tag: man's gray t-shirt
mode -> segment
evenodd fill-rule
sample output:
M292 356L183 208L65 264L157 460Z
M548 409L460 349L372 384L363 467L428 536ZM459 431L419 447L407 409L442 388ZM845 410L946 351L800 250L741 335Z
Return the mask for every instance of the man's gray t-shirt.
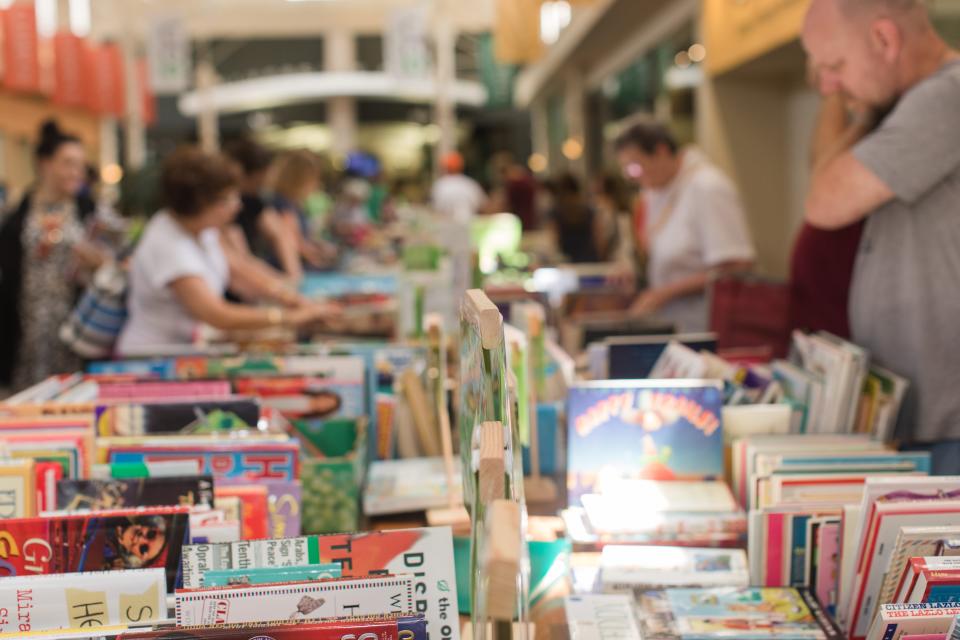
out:
M909 91L875 132L863 139L854 149L854 156L883 181L897 197L872 213L867 220L856 263L850 297L850 315L854 341L868 349L878 363L910 379L912 386L900 418L898 436L908 442L926 443L947 440L960 440L960 61L949 63Z

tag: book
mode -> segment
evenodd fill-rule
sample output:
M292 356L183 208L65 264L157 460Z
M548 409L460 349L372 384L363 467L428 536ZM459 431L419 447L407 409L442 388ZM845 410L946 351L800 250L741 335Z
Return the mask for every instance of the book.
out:
M955 619L960 613L960 608L954 604L882 604L878 613L865 637L869 640L901 640L905 635L916 634L946 633Z
M564 606L567 626L571 640L602 640L610 638L621 640L643 640L638 628L633 607L633 599L625 595L571 595L564 598Z
M723 445L721 424L722 386L717 381L682 381L648 382L601 382L576 384L570 390L567 407L568 429L568 471L567 478L570 506L578 506L582 495L594 492L604 479L697 480L722 478L723 472Z
M364 513L368 516L415 512L447 507L452 500L457 504L462 504L462 484L459 458L454 460L455 487L449 487L442 457L374 461L370 465L366 487L363 496ZM452 489L454 496L448 495Z
M838 587L841 570L841 558L842 552L841 535L842 521L831 521L822 524L817 532L817 568L809 583L814 590L818 600L831 617L836 617L838 599Z
M230 586L239 584L246 585L254 585L296 582L302 582L310 580L329 580L342 578L342 568L338 563L296 567L213 570L203 573L202 580L203 588Z
M808 591L789 588L730 588L674 589L646 591L638 594L638 608L642 637L646 640L703 640L727 638L740 640L788 638L792 640L804 639L839 640L843 635Z
M607 369L602 376L608 379L633 380L649 378L655 366L670 342L677 342L697 352L706 351L715 353L717 349L717 338L714 333L696 334L640 336L615 336L606 338L604 342L607 352Z
M163 569L144 569L80 575L23 575L3 579L3 587L0 591L0 635L40 631L94 628L135 624L141 625L166 620L166 577Z
M960 526L932 527L908 527L900 528L891 557L889 568L883 579L878 600L885 603L901 603L907 601L900 598L900 591L906 587L908 575L912 565L912 559L930 556L937 554L943 541L954 536L960 535Z
M157 568L166 569L167 590L172 591L178 582L181 552L188 535L188 507L155 507L132 510L93 512L81 514L60 514L28 519L13 519L0 521L0 534L6 541L7 556L0 559L0 572L7 576Z
M600 575L603 591L607 593L625 592L638 588L652 589L670 587L725 586L747 587L750 581L746 554L743 550L675 547L631 546L607 545L602 552L600 562Z
M323 620L392 614L408 614L414 611L414 577L409 575L326 581L316 581L269 585L237 586L195 590L179 590L175 597L176 622L178 626L212 626L261 622L265 620Z
M267 535L260 537L275 538L286 538L297 537L301 534L302 520L302 505L303 495L300 480L289 481L269 479L260 479L255 483L266 488L268 516L267 525ZM216 483L218 487L249 484L250 481L242 478L219 478Z
M960 603L960 570L937 570L924 567L920 571L912 592L907 598L905 603Z
M174 402L166 399L133 403L119 403L97 406L94 411L97 433L101 436L131 436L169 434L177 434L189 429L207 424L210 414L229 414L233 419L231 425L241 425L251 429L256 429L261 416L260 402L254 399L235 398L199 399L188 402Z
M414 640L399 633L400 626L406 624L404 618L394 619L385 617L365 620L342 620L326 622L297 622L227 625L215 627L172 628L147 631L134 631L122 633L118 640L268 640L348 640L358 638L366 640Z
M15 460L0 460L0 519L9 518L29 518L37 515L37 483L35 463L32 459L17 459Z
M264 406L278 410L289 419L304 419L319 420L343 417L354 418L366 415L365 394L365 385L362 375L358 380L340 380L323 377L298 376L294 377L245 378L237 379L234 384L238 393L258 397Z
M413 573L416 577L416 611L425 615L431 640L460 640L457 605L457 587L453 556L453 537L450 527L429 527L416 529L315 536L281 540L246 541L228 544L189 545L184 548L183 559L184 587L197 588L202 585L202 574L211 569L250 568L296 566L336 563L341 564L343 577L359 578L387 573L399 575Z
M237 498L240 502L241 539L246 540L259 539L268 537L268 516L269 512L267 487L257 484L244 484L246 485L217 486L215 493L217 500Z
M233 393L229 382L223 381L208 380L204 381L144 381L120 383L105 383L99 385L98 398L103 401L114 400L134 400L157 399L166 401L205 398L227 398Z
M938 556L931 557L911 557L902 573L900 586L893 604L904 604L915 601L911 599L921 575L930 571L951 571L960 570L960 559L954 557Z
M213 506L213 479L207 475L195 477L172 477L131 479L85 480L66 479L59 482L56 487L56 509L66 511L89 510L111 510L149 506Z

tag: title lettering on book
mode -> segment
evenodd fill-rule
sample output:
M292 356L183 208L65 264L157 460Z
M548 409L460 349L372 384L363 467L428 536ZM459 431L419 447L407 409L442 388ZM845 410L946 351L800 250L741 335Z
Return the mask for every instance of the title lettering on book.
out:
M17 514L17 509L18 501L17 497L18 493L16 489L10 489L8 490L0 491L0 519L5 518L14 518Z
M18 545L16 540L9 531L0 531L0 577L17 575L16 568L7 559L22 556L25 563L24 568L26 572L39 574L44 572L52 557L52 549L47 541L37 538L28 539L23 545L22 550Z
M577 417L574 425L578 435L585 437L598 428L615 418L627 423L636 425L648 433L669 425L677 419L684 419L709 438L721 427L720 417L715 413L688 396L667 391L639 390L627 390L622 393L608 396L599 400Z

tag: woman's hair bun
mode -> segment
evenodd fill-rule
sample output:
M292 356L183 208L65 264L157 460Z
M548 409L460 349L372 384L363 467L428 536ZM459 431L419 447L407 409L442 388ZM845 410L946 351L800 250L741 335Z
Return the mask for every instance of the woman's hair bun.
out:
M55 120L49 119L42 123L40 130L40 136L41 140L50 141L61 138L63 134Z

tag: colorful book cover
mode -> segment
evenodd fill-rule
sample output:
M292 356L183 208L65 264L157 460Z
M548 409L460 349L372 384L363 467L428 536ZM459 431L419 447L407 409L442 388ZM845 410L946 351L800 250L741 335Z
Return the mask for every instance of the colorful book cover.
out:
M793 516L791 523L791 552L789 586L799 587L805 585L806 571L807 536L807 524L811 516L800 514Z
M51 630L86 629L133 624L142 625L166 619L166 576L161 568L80 575L45 575L7 577L0 592L0 634L20 634L22 638L26 633Z
M172 477L129 479L89 480L62 479L56 486L56 509L64 511L93 510L112 510L156 506L213 506L214 489L213 480L210 476L198 477Z
M302 527L302 487L300 481L258 480L257 484L266 488L268 503L268 534L261 537L270 538L291 538L300 536ZM224 478L217 480L217 487L246 484L250 481L240 478Z
M370 465L366 487L363 494L364 513L368 516L414 512L449 506L452 500L454 504L462 504L462 485L459 459L454 460L454 486L449 488L443 459L438 457L374 461Z
M365 392L363 381L344 381L318 377L301 377L278 378L244 378L235 381L235 388L239 394L259 397L264 406L273 408L279 411L288 419L298 419L321 420L344 417L354 418L366 415Z
M300 445L295 441L278 441L268 442L232 440L228 441L206 441L194 443L167 443L156 441L148 444L118 443L105 443L107 464L130 463L147 464L172 460L194 460L198 474L211 475L215 477L239 477L254 480L265 479L291 481L298 477Z
M929 603L925 604L885 604L880 606L879 611L865 637L869 640L901 640L905 636L913 634L947 633L953 622L960 613L960 608L953 604Z
M415 640L399 631L407 619L382 618L352 621L267 623L236 625L225 625L221 627L189 628L167 628L147 631L125 632L117 640L348 640L358 638L365 640Z
M135 400L154 399L170 401L180 399L184 400L202 398L225 398L233 395L229 382L211 380L209 381L158 381L100 384L98 398L103 401L114 400Z
M34 461L27 459L19 460L0 460L0 519L11 518L27 518L37 516L36 470Z
M414 577L410 575L308 582L268 585L240 586L195 590L181 590L175 594L177 626L216 626L230 624L258 623L267 620L325 620L394 614L408 614L414 611Z
M818 567L815 586L817 598L831 617L836 617L841 548L840 543L841 523L825 523L819 528L817 535L819 539L818 550Z
M745 587L749 585L749 576L746 553L739 549L715 549L703 548L606 545L603 549L600 564L601 581L605 592L612 593L640 588L651 589L669 587L716 586L732 586Z
M341 564L343 577L363 577L387 574L403 575L413 573L417 579L415 586L417 597L415 611L425 615L431 640L459 640L459 624L452 533L450 527L430 527L415 529L304 537L291 539L248 541L230 544L190 545L184 548L183 567L185 588L201 587L201 577L207 570L218 569L299 566L335 563Z
M0 536L7 542L0 550L0 576L17 576L134 569L165 568L168 590L172 591L178 583L181 553L189 534L189 507L159 507L133 510L94 512L74 515L54 515L37 518L0 520Z
M268 516L269 512L267 487L260 485L247 484L228 486L218 485L215 490L217 500L233 497L238 498L241 503L241 539L246 540L254 540L268 537Z
M207 571L202 577L203 588L232 586L237 585L256 585L338 579L342 577L342 567L338 564L332 563L312 566L267 568L236 569Z
M571 388L567 408L568 430L568 475L569 505L578 506L582 495L596 492L603 481L624 478L658 480L696 480L721 478L723 473L723 445L721 424L722 384L714 381L584 382Z
M792 640L804 639L839 640L842 636L840 630L830 621L814 599L807 591L788 588L707 588L703 589L674 589L641 592L638 597L641 631L644 640L704 640L725 638L733 640L788 638Z
M57 489L58 483L64 479L64 468L60 462L36 460L35 465L35 485L37 505L37 513L56 509Z
M222 422L233 428L240 426L247 428L256 428L261 416L260 404L257 400L243 398L225 399L199 400L188 402L148 402L101 405L94 409L97 431L100 436L133 436L182 433L186 430L192 433L214 431ZM215 424L211 424L218 415L220 419ZM222 416L229 416L231 420L224 420Z
M638 629L633 608L633 599L625 595L572 595L565 598L564 605L570 640L602 640L613 638L620 640L641 640L642 638Z

